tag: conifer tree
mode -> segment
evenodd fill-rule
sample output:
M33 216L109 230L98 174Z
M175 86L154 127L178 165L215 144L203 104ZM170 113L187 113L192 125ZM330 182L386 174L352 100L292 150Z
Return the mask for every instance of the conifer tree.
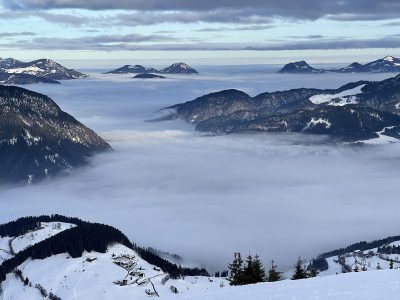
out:
M253 257L249 254L246 260L246 265L244 268L244 280L243 284L248 284L255 283L254 280L254 272Z
M268 273L268 282L273 282L280 281L282 278L281 273L277 271L277 267L274 262L274 260L272 260L271 263L271 268Z
M258 255L256 255L253 262L253 266L254 272L253 270L255 284L256 283L265 281L266 277L265 270L261 261Z
M307 273L302 264L303 264L300 256L299 258L296 265L295 271L291 279L294 280L303 279L307 278Z
M234 259L232 263L228 265L228 267L230 271L230 275L229 279L231 285L239 285L243 284L244 271L243 268L243 261L239 252L235 252L237 253L234 253Z
M308 276L306 277L315 277L317 276L319 272L318 271L315 267L311 267L308 271Z
M394 262L392 258L390 261L389 268L392 269L394 268Z

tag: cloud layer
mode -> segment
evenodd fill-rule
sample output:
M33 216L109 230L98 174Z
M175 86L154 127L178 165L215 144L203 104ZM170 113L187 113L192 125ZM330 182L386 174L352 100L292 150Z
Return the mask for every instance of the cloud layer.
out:
M281 267L293 264L298 255L309 256L356 241L374 239L398 233L399 186L398 145L390 145L378 148L358 148L327 146L320 143L322 139L299 135L240 135L216 137L197 136L188 125L180 122L150 123L144 121L161 107L192 99L205 93L226 88L239 88L253 95L265 91L298 87L336 87L348 82L367 78L359 74L326 74L316 77L285 76L278 74L245 74L239 70L235 76L228 73L226 68L223 75L210 74L207 69L200 70L206 74L193 77L175 76L171 79L145 82L118 75L98 75L102 80L69 81L57 86L33 85L31 89L48 94L64 109L92 128L100 132L111 142L115 151L95 157L88 168L76 170L68 176L26 187L1 187L0 192L2 206L1 223L26 214L61 213L115 225L128 234L131 239L142 245L156 247L180 254L191 260L196 260L210 267L225 268L234 251L258 253L265 261L275 258ZM384 74L370 74L370 79L381 79Z
M287 0L249 0L243 3L243 1L223 0L214 1L214 0L199 1L191 0L171 0L167 1L161 0L117 0L113 1L103 0L94 0L90 1L78 0L2 0L3 5L11 9L43 9L66 8L79 8L95 10L116 9L122 9L148 11L209 11L221 9L228 10L246 11L246 9L251 9L260 14L266 16L276 16L300 19L315 19L327 16L337 16L333 18L359 19L371 18L380 19L393 18L400 7L400 3L395 0L385 0L381 1L365 0L338 0L326 1L304 0L295 1Z

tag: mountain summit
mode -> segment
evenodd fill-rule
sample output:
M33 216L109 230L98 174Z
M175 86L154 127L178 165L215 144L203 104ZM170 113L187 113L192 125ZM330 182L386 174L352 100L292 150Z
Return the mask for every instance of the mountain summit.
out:
M64 80L85 78L89 77L87 75L77 71L67 68L52 60L48 59L39 59L34 61L28 62L23 62L12 58L2 59L0 57L0 72L6 74L21 77L20 75L26 75L35 76L39 78L51 80ZM18 84L28 84L33 82L28 81L25 83L22 82ZM39 79L36 81L41 82Z
M286 65L280 70L277 72L280 73L302 74L313 73L321 73L324 71L322 70L316 69L312 67L305 61L297 61L299 62L295 62L289 63Z

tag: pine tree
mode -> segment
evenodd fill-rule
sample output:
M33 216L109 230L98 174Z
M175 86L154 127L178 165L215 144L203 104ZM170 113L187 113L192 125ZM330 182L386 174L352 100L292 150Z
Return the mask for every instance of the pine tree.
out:
M255 283L254 280L254 271L253 258L249 253L249 255L246 260L246 265L244 269L244 280L243 284L248 284Z
M315 267L310 267L310 268L307 273L308 277L315 277L317 276L319 272L318 271Z
M254 279L255 283L261 282L265 281L266 276L264 267L258 255L256 255L253 262L253 267Z
M277 268L277 267L274 262L274 260L272 260L271 263L271 268L268 273L268 281L270 282L274 282L282 280L282 278L281 273L276 270Z
M389 268L392 269L394 268L394 262L392 258L390 261Z
M243 264L243 260L241 259L241 255L239 252L235 252L237 253L234 253L234 259L232 263L228 265L228 267L230 271L230 275L229 279L231 285L242 285L244 280L243 279L244 275Z
M307 278L307 273L305 269L303 268L302 263L301 257L299 257L299 258L296 265L295 272L292 277L291 279L294 280L303 279Z

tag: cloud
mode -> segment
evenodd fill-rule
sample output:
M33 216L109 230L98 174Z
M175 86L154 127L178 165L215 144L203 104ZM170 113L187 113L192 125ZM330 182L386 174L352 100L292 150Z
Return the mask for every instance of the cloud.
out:
M380 1L370 0L337 0L327 1L305 0L294 1L290 0L249 0L243 3L243 1L221 0L217 1L213 0L196 1L178 0L117 0L113 1L103 0L94 0L90 1L82 0L2 0L3 6L13 10L38 9L77 8L95 10L118 9L122 9L142 11L179 11L183 12L225 10L234 10L238 11L251 9L260 16L269 17L278 17L301 19L316 19L330 16L335 19L342 20L389 19L398 17L394 12L400 10L400 3L395 0L384 0Z
M250 25L235 27L208 27L200 29L195 30L195 31L200 32L212 32L231 31L253 31L264 30L274 28L277 26L270 24L265 25L261 25L255 24L257 25Z
M223 10L219 9L210 11L189 11L181 12L177 11L167 12L157 12L151 11L137 12L118 14L111 22L117 25L133 26L144 25L151 25L165 23L179 23L183 24L204 22L205 23L249 24L268 24L272 23L272 18L261 15L251 9L245 8L241 10L235 10L231 9Z
M133 34L131 35L105 35L75 38L35 38L31 40L26 40L0 45L9 48L37 49L46 50L76 50L125 51L153 50L178 51L238 51L242 50L261 51L296 50L316 50L339 49L397 48L400 48L400 35L392 35L380 38L372 39L342 38L321 38L317 35L307 36L303 37L304 40L292 41L280 41L264 43L213 43L199 38L190 43L184 41L174 37L156 34L152 35L145 35Z
M303 76L283 76L279 74L245 74L231 75L220 67L217 72L224 75L176 76L172 79L145 82L133 80L127 76L96 75L97 79L72 81L57 87L49 85L31 85L30 89L49 95L64 109L107 138L114 148L113 152L94 157L89 167L75 170L67 176L25 187L0 187L2 206L1 222L28 215L59 213L110 224L119 228L140 245L156 247L183 255L186 259L199 261L210 267L226 268L234 251L258 253L266 263L273 258L278 261L280 268L292 265L299 255L308 257L361 240L370 240L398 234L399 184L400 171L398 167L399 144L367 148L323 145L321 139L310 136L261 134L208 137L195 135L190 125L176 121L157 123L144 122L159 108L190 100L209 92L229 88L238 88L252 95L267 91L300 87L334 88L348 82L362 79L377 80L383 78L384 74L329 74L309 80Z
M107 51L118 50L128 50L132 47L139 47L138 44L148 42L157 42L174 41L175 38L163 35L155 34L151 35L131 34L123 35L113 34L108 35L101 35L72 38L37 37L30 40L23 40L12 43L3 44L4 47L11 48L37 49L44 50L103 50Z
M0 32L0 38L6 38L20 36L35 36L38 34L34 32Z
M51 23L62 24L73 26L77 26L88 25L93 22L100 23L100 19L95 20L95 19L77 14L72 14L50 13L42 11L27 12L23 11L14 11L10 12L0 12L0 20L9 20L33 18L39 18Z

